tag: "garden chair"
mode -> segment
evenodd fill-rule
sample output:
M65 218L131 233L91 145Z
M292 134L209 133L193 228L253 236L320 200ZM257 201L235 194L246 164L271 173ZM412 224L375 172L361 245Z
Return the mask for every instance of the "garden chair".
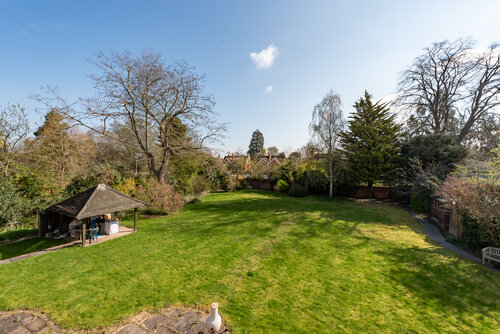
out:
M87 233L86 232L86 237L89 241L89 243L90 245L93 239L98 240L97 236L99 229L98 227L91 227Z

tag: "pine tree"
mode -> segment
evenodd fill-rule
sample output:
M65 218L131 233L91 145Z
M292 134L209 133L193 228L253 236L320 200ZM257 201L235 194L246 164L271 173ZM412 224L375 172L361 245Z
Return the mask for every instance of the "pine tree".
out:
M397 164L397 158L399 151L399 146L398 141L401 128L395 121L395 115L390 113L387 103L382 103L378 102L373 104L371 96L366 90L364 96L354 103L356 111L351 117L348 122L348 130L341 132L340 139L343 154L351 164L353 178L359 182L365 182L368 184L370 197L373 197L373 184L377 181L385 181L389 180L395 171Z
M258 129L253 132L248 151L247 153L249 154L253 157L262 153L264 149L264 136Z

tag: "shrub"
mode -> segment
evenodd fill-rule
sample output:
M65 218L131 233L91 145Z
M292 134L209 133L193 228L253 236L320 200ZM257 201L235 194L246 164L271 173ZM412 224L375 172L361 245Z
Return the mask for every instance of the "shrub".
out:
M20 216L22 209L22 200L17 191L15 187L9 180L5 179L0 179L0 227L4 226L12 222Z
M297 197L304 197L308 195L306 187L300 184L295 183L294 185L293 183L288 192L289 197L290 196Z
M463 238L467 238L468 248L473 249L482 245L500 246L500 169L491 163L489 170L475 171L467 168L458 170L457 174L448 178L440 187L439 194L448 199L454 204L458 214L463 217Z
M324 169L312 169L304 172L305 178L305 183L307 184L307 188L310 193L317 194L327 194L328 192L329 181L327 173Z
M285 180L281 179L280 179L275 186L275 190L279 192L283 192L283 193L288 191L289 189L289 185Z
M36 234L38 230L33 228L30 228L23 227L19 228L7 229L3 231L0 231L0 241L4 241L17 239L30 235Z
M149 205L149 210L160 213L165 213L170 214L179 210L184 204L184 200L183 195L178 192L169 184L164 182L159 182L156 178L151 178L143 185L136 186L136 198L143 201Z
M211 189L211 182L205 177L201 175L197 175L192 177L192 182L191 180L193 194L197 197L200 197L203 192L208 191Z
M410 201L412 208L416 210L417 211L425 213L429 212L430 208L430 199L419 194L411 194L410 197Z
M137 187L135 179L131 177L124 179L113 187L115 189L129 196L135 196L136 188Z

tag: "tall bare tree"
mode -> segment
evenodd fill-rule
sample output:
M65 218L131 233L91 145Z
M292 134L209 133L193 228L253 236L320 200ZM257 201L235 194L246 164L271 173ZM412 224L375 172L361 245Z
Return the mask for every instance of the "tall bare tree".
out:
M460 39L454 42L442 41L424 49L424 54L416 58L414 62L409 69L403 72L399 84L399 97L397 102L409 111L409 126L414 134L431 133L448 133L454 135L462 143L467 136L471 137L487 119L489 123L498 124L499 115L497 108L500 103L500 48L498 44L494 44L484 51L473 49L474 41L470 39Z
M484 51L479 53L473 60L474 70L474 77L467 86L467 104L465 110L461 115L462 127L458 135L458 141L462 142L470 132L476 130L484 123L495 126L497 131L500 130L500 123L499 125L500 115L497 109L500 105L500 44L492 44L489 48Z
M329 197L333 197L334 169L334 153L337 147L340 132L344 127L345 123L342 112L342 101L339 95L330 90L325 96L320 103L315 106L313 110L312 120L309 126L310 133L318 142L320 146L327 154L329 173Z
M8 105L0 108L0 166L4 175L8 177L10 168L12 164L21 151L20 149L30 130L28 119L24 109L18 105Z
M172 64L165 64L160 54L149 51L137 57L128 52L118 53L113 51L109 54L99 53L93 62L101 72L90 76L98 93L95 98L80 101L86 107L78 110L72 105L68 105L54 90L50 90L51 99L38 97L43 103L58 104L58 109L76 123L93 130L100 134L120 140L125 139L110 131L110 122L128 126L133 134L134 144L138 145L147 160L150 173L154 175L159 181L163 181L170 157L184 150L201 149L206 142L220 139L226 125L215 122L213 108L215 103L210 95L206 95L203 90L204 77L197 74L185 62L176 62Z

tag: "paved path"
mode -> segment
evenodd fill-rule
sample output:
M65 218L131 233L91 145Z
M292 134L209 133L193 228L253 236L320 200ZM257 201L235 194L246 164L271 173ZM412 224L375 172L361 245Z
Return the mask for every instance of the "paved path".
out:
M459 255L482 265L482 259L481 259L458 247L446 241L436 226L430 223L424 218L412 209L408 207L404 207L409 214L421 224L424 228L427 235L433 240L439 243L443 247ZM488 268L500 274L500 269L495 268L490 266L485 266Z
M81 240L78 240L67 243L48 248L43 250L30 253L24 254L14 257L2 260L0 260L0 265L6 264L24 259L33 257L41 255L58 250L69 247L77 246L81 245ZM111 235L106 235L98 239L98 241L91 244L87 241L86 242L85 247L95 245L110 240L127 235L135 231L131 228L119 225L119 232Z
M128 319L120 325L104 328L100 328L88 331L81 331L62 329L58 327L45 315L30 311L10 312L0 312L0 334L14 333L19 334L64 333L102 333L125 334L144 334L148 333L169 334L203 334L208 333L205 328L204 323L208 313L195 309L184 309L184 310L168 307L159 312L155 313L143 312ZM220 333L227 328L223 323ZM225 334L231 334L227 330Z

